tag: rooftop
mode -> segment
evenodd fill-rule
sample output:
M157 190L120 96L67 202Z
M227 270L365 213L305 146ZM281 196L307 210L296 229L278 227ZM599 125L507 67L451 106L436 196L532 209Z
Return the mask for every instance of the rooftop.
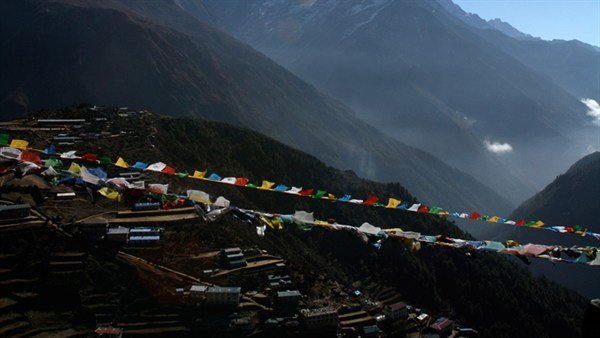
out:
M210 293L240 293L241 291L241 287L208 287L207 291L205 292Z
M287 290L285 291L279 291L277 292L277 296L278 298L287 297L300 297L303 295L297 290Z
M443 317L437 319L435 323L429 326L431 328L435 330L441 331L445 330L449 327L451 327L454 323L453 321L447 318Z

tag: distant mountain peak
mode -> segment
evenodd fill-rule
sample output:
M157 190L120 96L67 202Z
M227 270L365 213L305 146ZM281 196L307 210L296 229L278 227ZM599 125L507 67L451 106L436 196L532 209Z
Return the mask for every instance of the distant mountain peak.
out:
M535 37L529 34L524 33L515 28L507 22L504 21L498 18L486 21L491 27L507 35L516 39L523 40L542 40L538 37Z

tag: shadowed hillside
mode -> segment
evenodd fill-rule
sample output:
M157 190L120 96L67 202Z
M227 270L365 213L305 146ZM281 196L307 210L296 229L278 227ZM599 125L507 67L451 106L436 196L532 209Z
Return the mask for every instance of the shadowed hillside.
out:
M180 244L181 250L192 240L206 241L215 240L232 243L259 243L292 262L309 281L318 278L307 271L312 266L320 266L345 282L363 281L364 285L389 285L399 289L409 301L450 315L479 329L483 336L575 336L585 303L580 296L544 279L534 279L521 264L495 254L479 253L469 256L459 251L440 248L426 248L413 253L398 243L389 243L379 251L355 238L338 232L286 230L280 232L270 231L265 240L255 236L253 227L240 230L238 221L209 224L210 236L203 227L184 226L177 228L178 233L170 235L170 240ZM327 189L333 192L348 192L361 196L371 193L411 200L409 193L400 184L381 184L359 179L353 174L328 167L315 158L254 132L221 123L147 115L141 117L115 118L114 114L99 115L84 108L71 108L58 111L36 112L35 117L54 117L87 118L91 116L107 116L115 129L125 131L124 139L104 139L79 145L75 148L122 156L127 160L160 161L174 165L180 170L207 169L223 176L245 175L252 180L267 179L290 184L294 183ZM343 223L356 224L366 221L379 226L400 226L404 229L470 238L454 225L438 217L308 199L285 194L277 194L195 180L172 178L162 175L156 177L160 182L169 183L172 191L188 188L202 189L214 196L225 195L237 206L276 212L313 211L318 218L332 217ZM485 311L490 308L495 308L495 316L489 316ZM22 137L34 140L33 133ZM157 259L169 261L169 255Z

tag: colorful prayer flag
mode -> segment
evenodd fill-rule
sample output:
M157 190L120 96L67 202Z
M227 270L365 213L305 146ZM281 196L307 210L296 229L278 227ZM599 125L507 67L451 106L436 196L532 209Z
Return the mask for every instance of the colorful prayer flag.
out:
M205 176L207 172L206 170L202 172L197 170L195 170L193 175L190 177L198 179L203 179Z
M392 198L389 198L388 203L386 206L386 208L390 208L394 209L398 207L401 203L401 200L396 199Z
M24 140L17 139L13 139L10 144L10 147L19 149L24 150L26 150L28 145L28 141Z
M371 205L375 204L378 200L378 197L370 195L369 195L365 201L362 203L365 205Z
M259 189L266 190L271 190L272 186L276 183L264 180L263 179L261 186L257 188Z
M119 157L115 164L115 166L123 168L129 168L129 164L121 157Z

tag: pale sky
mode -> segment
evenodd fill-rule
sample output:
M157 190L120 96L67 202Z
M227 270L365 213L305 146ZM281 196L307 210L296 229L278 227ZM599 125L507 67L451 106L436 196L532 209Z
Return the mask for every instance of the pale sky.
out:
M498 18L509 23L514 27L523 32L547 40L558 39L569 40L576 39L600 47L600 0L452 0L466 12L475 13L486 20Z

